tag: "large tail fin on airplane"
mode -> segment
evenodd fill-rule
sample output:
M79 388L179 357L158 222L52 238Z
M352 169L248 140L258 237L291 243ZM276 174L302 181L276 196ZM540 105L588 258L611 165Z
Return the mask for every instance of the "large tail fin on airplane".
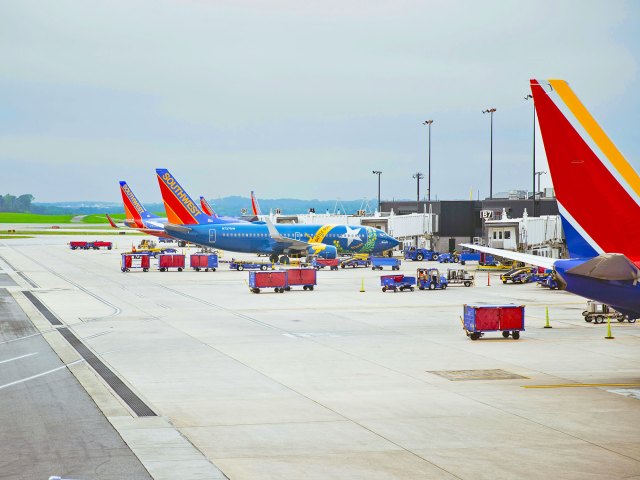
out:
M202 209L205 214L215 218L216 217L218 216L205 198L204 196L200 196L200 204Z
M120 188L125 211L126 218L133 221L137 227L143 227L143 220L158 218L158 217L145 209L145 208L135 195L128 185L126 181L120 181Z
M251 203L252 207L253 215L256 216L262 215L262 213L258 202L255 195L254 191L251 191Z
M531 79L531 88L552 179L562 219L570 257L594 257L604 252L624 254L634 262L640 259L640 178L569 87L565 81L559 80L539 81ZM544 89L549 86L554 91L554 98Z
M166 169L156 169L157 176L169 223L175 224L192 224L207 223L211 221L211 217L204 213L198 205L181 186L172 174Z

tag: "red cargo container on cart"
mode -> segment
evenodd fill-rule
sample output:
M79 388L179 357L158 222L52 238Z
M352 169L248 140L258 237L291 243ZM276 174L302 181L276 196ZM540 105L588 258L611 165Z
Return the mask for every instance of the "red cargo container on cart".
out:
M185 255L181 254L159 254L158 257L158 265L161 272L167 271L171 268L177 268L178 271L182 271L185 267Z
M260 293L260 288L274 288L276 293L283 293L288 285L287 284L287 271L281 270L276 271L249 271L249 284L250 288L253 293Z
M313 268L299 268L297 269L291 269L287 270L287 286L284 288L288 291L291 290L291 286L303 286L303 290L313 290L315 285L317 285L317 271Z
M71 241L69 244L71 249L73 250L78 249L87 249L88 242L86 241Z
M210 268L214 272L218 266L218 256L215 254L191 254L190 257L190 267L197 271L203 269L208 272Z
M97 249L95 250L102 248L106 248L109 250L113 249L112 248L112 242L106 241L94 241L89 244L90 248Z
M148 255L128 254L121 254L121 268L122 272L127 272L131 269L141 269L145 272L149 271L150 265L150 258Z
M472 340L476 340L483 336L484 332L493 331L501 331L504 338L508 338L510 334L516 341L520 336L520 331L524 331L524 306L519 306L512 304L506 305L464 305L464 329L466 333Z

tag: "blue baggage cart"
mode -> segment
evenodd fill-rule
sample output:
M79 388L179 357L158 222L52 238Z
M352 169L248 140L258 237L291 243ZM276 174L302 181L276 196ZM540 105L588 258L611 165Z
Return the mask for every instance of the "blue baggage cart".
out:
M190 257L190 267L197 271L204 269L204 271L216 271L216 268L218 268L218 254L210 254L202 253L200 254L192 254Z
M371 257L372 270L382 270L384 266L390 266L392 270L400 270L401 261L399 258L387 257Z
M497 331L502 332L503 337L507 338L511 335L516 341L520 336L520 331L524 331L525 306L512 304L500 305L470 305L464 304L464 313L463 328L471 340L476 340L483 336L485 332Z
M402 275L384 275L380 277L382 289L383 293L388 290L392 290L395 292L398 290L402 291L407 290L413 291L416 284L416 277L411 277L407 276L400 274Z

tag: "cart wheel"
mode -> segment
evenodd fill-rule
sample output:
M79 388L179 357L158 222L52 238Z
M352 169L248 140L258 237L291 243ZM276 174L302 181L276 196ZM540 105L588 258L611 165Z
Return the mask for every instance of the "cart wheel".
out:
M412 292L416 289L412 286L410 288L411 293Z
M216 270L215 266L214 268L211 268L212 273L213 272L217 271Z
M403 286L399 287L399 288L401 292L405 290L405 288L406 287Z
M121 270L123 273L126 272L126 268L121 268Z
M385 286L386 287L382 287L382 292L386 292L387 291L387 287Z
M395 287L393 287L393 292L396 293L397 293L397 288Z
M593 318L591 316L587 315L584 317L586 322L592 322Z
M292 287L288 286L284 288L284 290L289 291L292 289L290 288Z
M307 288L311 291L315 290L314 289L314 286L312 285L311 285Z
M438 255L434 253L431 257L431 259L432 261L436 261L438 259Z
M520 332L518 331L513 331L512 334L513 339L518 340L520 337Z
M416 260L418 261L422 261L424 258L422 254L420 253L419 252L416 256Z
M628 322L631 323L635 323L636 321L636 319L634 318L627 318Z
M280 293L284 293L285 292L285 288L280 288Z
M423 286L419 286L419 290L424 290L425 288Z
M465 287L469 287L471 286L471 282L467 281L465 283L464 281L464 285Z
M265 271L267 268L267 266L265 265L261 265L260 268L260 270Z
M507 280L502 280L502 283L505 284L507 283Z
M372 270L375 271L376 269L376 267L372 267ZM343 266L343 268L344 268L344 267Z
M503 330L502 335L504 338L508 338L510 334L510 332L508 331L504 331Z
M600 324L604 323L604 316L600 315L597 315L595 318L595 323Z
M476 340L480 338L480 333L476 332L474 332L469 334L470 339L475 341Z
M160 269L161 272L164 272L165 270L164 266L163 268L162 266Z
M260 293L260 289L258 288L253 288L252 291L253 293L258 294Z
M464 266L466 263L466 261L462 260L461 259L460 264Z
M447 284L442 284L442 287L441 287L444 291L447 287Z
M429 290L433 290L435 289L435 285L434 283L430 283L429 286Z
M148 272L149 269L147 268L143 268L143 272Z
M238 265L237 267L237 271L242 271L244 270L244 266L242 265Z
M306 291L307 290L307 286L303 286L303 290Z
M178 267L178 269L176 269L180 272L184 269L182 267Z

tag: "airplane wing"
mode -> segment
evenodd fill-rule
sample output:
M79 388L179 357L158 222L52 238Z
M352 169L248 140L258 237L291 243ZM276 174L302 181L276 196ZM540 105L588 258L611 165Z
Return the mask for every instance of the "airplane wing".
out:
M279 243L284 244L291 248L299 250L305 250L311 245L307 242L286 237L282 236L277 230L273 224L270 219L266 218L265 221L270 235L272 239Z
M471 249L497 256L506 258L549 269L552 269L557 259L511 251L493 248L470 244L459 244L462 246Z
M165 230L169 232L173 231L183 233L188 233L192 231L192 228L189 227L185 225L180 224L176 224L168 223L164 225Z
M567 270L567 273L605 280L616 281L632 281L636 284L640 278L640 269L623 254L602 254Z

